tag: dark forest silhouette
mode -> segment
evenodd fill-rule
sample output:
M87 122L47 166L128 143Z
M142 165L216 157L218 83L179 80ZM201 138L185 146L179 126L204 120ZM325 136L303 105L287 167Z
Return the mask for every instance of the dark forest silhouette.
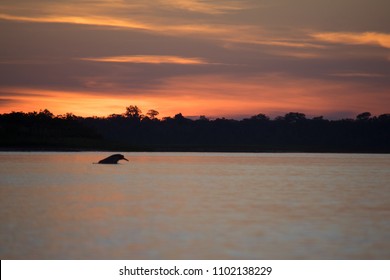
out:
M138 106L128 106L124 114L113 114L107 117L80 117L70 113L55 116L48 110L27 113L19 112L0 114L0 148L5 150L95 150L152 151L199 151L222 152L357 152L390 153L390 114L384 114L377 116L373 116L368 112L361 113L354 119L330 120L325 119L321 116L309 119L303 113L291 112L271 120L267 115L260 114L241 120L220 118L212 120L202 116L195 120L187 118L180 113L173 117L157 118L159 113L155 110L149 110L144 116Z

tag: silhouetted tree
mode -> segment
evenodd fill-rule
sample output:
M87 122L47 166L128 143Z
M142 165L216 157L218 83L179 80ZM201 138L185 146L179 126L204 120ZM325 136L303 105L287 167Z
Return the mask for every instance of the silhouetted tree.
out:
M262 121L269 121L269 117L264 114L259 114L255 115L250 118L251 120Z
M285 119L285 117L283 116L278 116L273 119L276 121L284 121Z
M199 121L208 122L209 120L205 115L201 115L198 120Z
M371 113L369 112L366 112L359 114L356 116L356 120L359 121L368 121L370 119L371 115Z
M305 114L296 112L289 112L291 113L287 113L284 117L284 120L289 123L295 123L297 122L306 120L306 118Z
M152 120L156 118L159 113L158 111L152 109L148 111L146 115Z
M390 122L390 114L382 114L378 116L378 120L383 121Z
M211 120L202 115L196 122L179 113L173 117L166 117L161 120L157 120L155 110L149 110L147 116L143 117L140 109L136 106L128 106L125 114L114 114L104 118L95 117L89 118L79 117L69 113L55 117L49 110L28 113L14 112L7 114L0 114L0 147L31 148L50 148L61 149L65 148L86 149L101 149L157 151L288 151L325 152L390 152L390 114L383 114L377 117L373 116L367 112L360 114L354 119L335 120L329 121L320 116L308 120L303 113L291 112L272 121L262 113L240 121L223 118Z
M324 117L322 116L316 116L318 117L313 117L313 119L311 120L318 121L324 121Z
M108 119L122 119L123 117L123 115L119 114L110 114L108 117Z
M48 110L46 109L42 110L40 110L40 111L37 116L38 116L39 119L49 121L47 120L51 120L54 116L55 115Z
M141 113L143 112L136 106L131 105L128 107L126 107L126 112L123 114L128 118L138 120L140 120L142 116Z
M66 113L65 115L61 115L57 116L59 118L69 120L76 120L80 118L80 117L77 116L72 113L68 113L70 112Z

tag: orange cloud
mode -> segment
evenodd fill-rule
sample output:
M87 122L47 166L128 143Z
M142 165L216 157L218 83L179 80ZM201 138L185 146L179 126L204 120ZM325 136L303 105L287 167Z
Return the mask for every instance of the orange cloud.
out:
M81 1L76 6L57 2L44 3L39 6L27 3L23 6L14 4L3 5L0 19L14 21L32 22L76 24L129 29L135 29L163 34L169 36L192 36L196 35L211 40L217 40L234 44L249 44L290 48L289 52L280 52L280 56L290 56L300 58L311 58L318 57L319 53L298 52L292 49L323 49L327 47L320 43L324 43L376 45L386 48L390 48L390 34L374 32L355 33L339 32L316 32L308 34L302 30L294 29L294 32L279 31L279 35L275 36L275 32L266 32L260 25L240 23L233 24L228 18L224 20L222 16L217 19L210 17L217 14L221 14L238 11L261 6L253 1L223 0L210 1L194 0L157 0L152 3L147 1L135 0L130 2L118 0L103 0L90 3L90 1ZM172 11L183 10L207 14L211 16L206 16L200 21L196 19L191 21L180 13L170 12ZM278 55L278 51L270 54Z
M124 29L134 29L177 37L180 36L198 36L212 40L231 40L232 38L236 38L244 33L253 33L253 27L247 26L240 26L225 24L208 24L204 23L200 24L187 24L185 20L168 20L157 17L151 18L131 19L112 16L105 14L96 13L91 15L86 16L82 15L78 16L71 16L55 14L47 16L20 16L5 14L0 14L0 19L14 21L41 23L59 23L96 26Z
M301 34L302 38L300 40L285 38L278 38L269 34L268 34L263 31L254 29L254 28L247 27L246 30L242 29L243 32L236 37L228 38L227 41L234 43L241 43L259 45L267 45L280 47L293 48L305 48L318 49L322 49L326 48L324 45L316 44L305 38L304 34ZM259 34L256 35L251 35L252 32Z
M277 38L271 34L267 33L259 26L241 23L235 24L207 19L201 21L195 20L189 21L186 17L180 16L167 17L159 10L155 8L155 3L148 4L143 1L131 3L120 1L101 1L92 6L82 2L74 6L61 3L52 3L40 6L41 13L37 13L35 8L27 6L27 13L18 11L19 15L15 15L15 8L0 14L0 19L12 21L43 23L60 23L129 29L135 29L162 34L169 36L199 36L211 40L217 40L226 42L276 46L298 48L318 48L322 46L301 39L293 39L281 36ZM167 6L171 9L182 9L210 14L216 14L246 9L251 6L245 1L227 0L219 1L181 0L162 0L157 2L163 7ZM135 14L131 18L124 11L128 11Z
M205 59L199 58L191 58L176 56L168 56L146 55L137 55L133 56L116 56L108 57L86 58L80 58L79 60L102 62L130 63L138 63L161 64L210 64Z
M57 14L53 14L48 16L19 16L7 14L0 14L0 19L12 21L43 23L60 23L97 26L118 28L127 29L136 29L158 33L170 36L190 35L199 34L212 39L222 40L235 38L241 34L254 31L252 26L240 26L225 24L208 24L204 23L200 24L191 24L183 23L183 20L176 20L178 21L161 19L158 17L154 18L132 19L116 17L105 14L96 13L95 15L90 15L86 16L82 15L78 16L70 16Z
M236 24L226 22L205 19L201 21L190 21L182 16L164 17L158 9L144 1L136 1L129 4L123 1L101 1L94 5L88 5L83 3L73 6L60 3L50 3L40 7L43 13L39 14L30 6L30 13L23 12L26 15L14 15L14 11L0 14L0 19L12 21L51 23L61 23L125 29L134 29L177 37L184 36L199 37L209 40L227 42L234 44L248 44L270 46L290 48L324 48L319 44L315 44L303 33L294 33L297 38L293 38L289 35L281 34L277 36L264 30L261 26L240 23ZM163 7L168 7L172 9L183 9L213 15L250 8L249 2L232 0L215 1L185 0L162 0L157 2ZM136 14L130 18L122 11L128 11ZM302 54L298 54L293 57L302 57Z
M203 13L208 14L222 14L230 12L235 11L241 10L249 8L248 3L242 0L240 1L229 0L231 1L222 0L216 1L189 0L166 0L164 1L159 1L164 5L168 5L171 7L187 10L193 12Z
M269 50L271 51L267 51L267 53L273 55L277 56L281 56L293 58L298 59L315 59L324 57L324 55L318 52L308 51L301 51L295 50L291 51L273 50Z
M39 16L35 17L27 16L19 16L4 14L0 14L0 19L6 20L17 21L29 22L46 23L67 23L72 24L91 25L102 26L123 28L142 29L153 29L152 26L138 22L129 20L128 19L124 20L116 19L110 17L98 16L91 16L87 17L77 16Z
M390 48L390 34L373 32L356 33L336 32L327 32L323 33L315 33L311 35L314 39L321 41L333 43L347 44L358 45L373 45L380 46L384 48Z

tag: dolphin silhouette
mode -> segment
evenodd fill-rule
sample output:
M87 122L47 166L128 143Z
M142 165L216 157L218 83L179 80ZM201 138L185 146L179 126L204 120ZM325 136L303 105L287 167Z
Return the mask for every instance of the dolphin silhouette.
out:
M116 154L112 155L106 158L99 161L98 164L117 164L119 160L124 160L129 161L121 154Z

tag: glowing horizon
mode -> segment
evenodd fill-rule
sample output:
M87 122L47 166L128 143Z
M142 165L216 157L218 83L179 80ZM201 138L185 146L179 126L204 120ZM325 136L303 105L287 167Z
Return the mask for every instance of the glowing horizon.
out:
M4 98L18 98L17 107L8 107L26 111L37 111L41 109L48 109L57 115L69 113L85 117L97 116L104 117L113 114L120 114L124 112L126 107L130 105L137 105L145 113L150 109L154 109L160 112L159 117L169 117L181 112L185 116L197 116L204 115L211 118L226 117L250 116L262 113L273 117L293 111L304 113L313 116L322 115L326 117L338 115L342 117L353 117L362 112L369 111L376 116L387 112L388 104L381 102L389 94L386 90L382 92L376 92L377 95L382 94L379 100L367 98L365 104L360 104L359 99L369 97L372 93L363 85L356 85L352 82L348 84L342 83L325 83L320 80L305 79L297 81L292 77L276 74L263 76L257 76L242 78L238 81L233 80L231 76L218 75L212 76L205 75L199 76L176 77L167 80L156 88L141 89L129 94L126 89L116 85L107 88L115 88L119 91L108 94L104 91L95 91L91 88L87 91L76 91L68 89L58 90L30 88L0 88L2 90L10 94ZM344 78L371 78L369 74L359 73L335 73L334 75ZM355 95L351 96L344 92L354 91ZM349 104L348 110L344 106L345 102ZM32 101L40 104L39 109Z

